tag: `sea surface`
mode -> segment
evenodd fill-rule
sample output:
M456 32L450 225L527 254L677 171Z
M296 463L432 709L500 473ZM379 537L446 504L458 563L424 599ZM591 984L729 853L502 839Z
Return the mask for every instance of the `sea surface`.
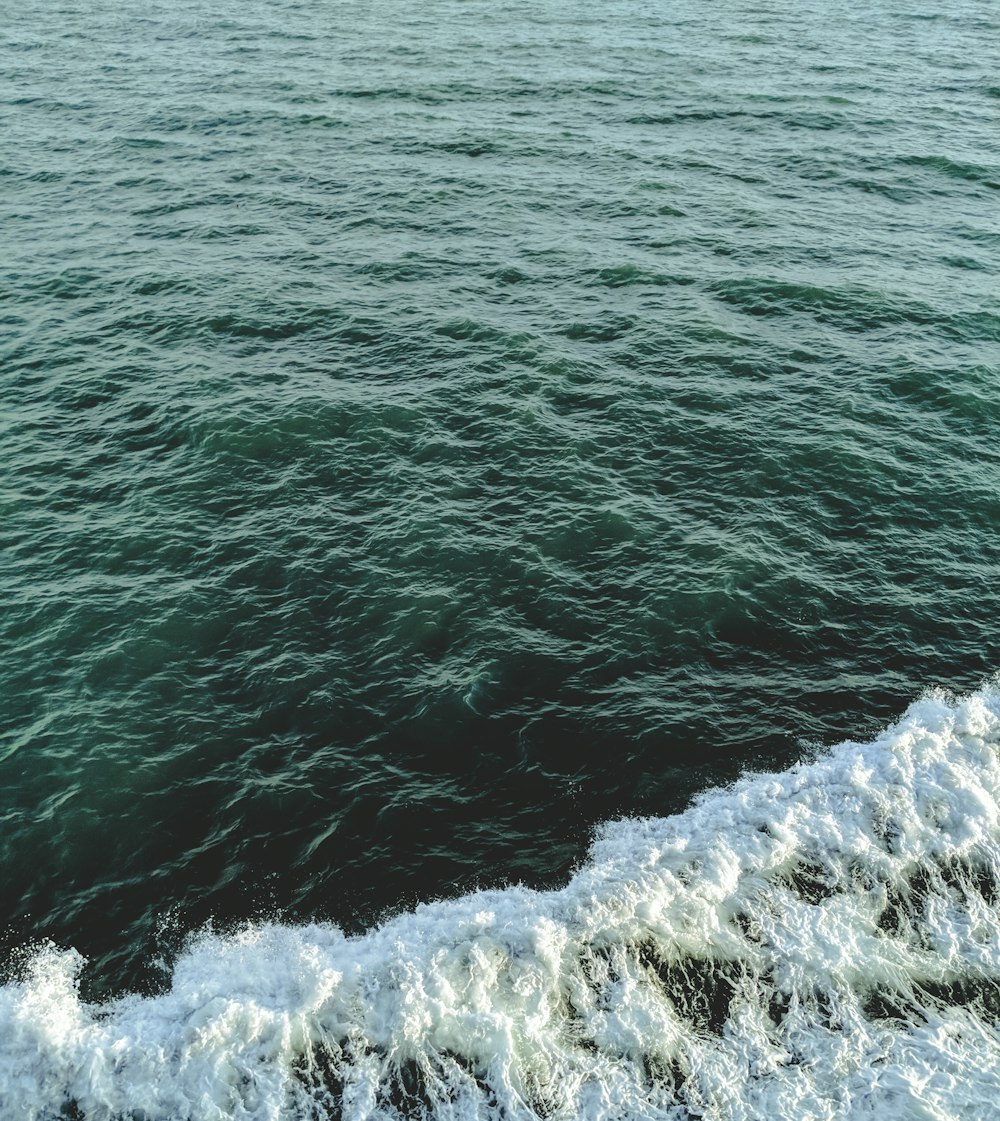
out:
M59 1L0 6L0 1121L840 1121L996 1121L1000 1116L1000 517L1000 8L989 0L609 0L587 5L559 0Z

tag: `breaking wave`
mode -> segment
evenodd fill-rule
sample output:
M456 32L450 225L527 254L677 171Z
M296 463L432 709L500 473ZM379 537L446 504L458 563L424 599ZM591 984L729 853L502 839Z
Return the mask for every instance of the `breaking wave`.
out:
M161 995L90 1005L79 998L80 954L51 946L33 954L21 978L0 988L0 1115L4 1120L265 1121L288 1119L649 1119L1000 1118L1000 683L961 698L929 692L871 744L847 742L784 773L746 777L729 789L710 791L678 817L614 822L600 829L585 864L561 891L541 892L515 887L422 906L356 938L328 925L255 924L224 935L205 932L192 939L174 965L171 988Z

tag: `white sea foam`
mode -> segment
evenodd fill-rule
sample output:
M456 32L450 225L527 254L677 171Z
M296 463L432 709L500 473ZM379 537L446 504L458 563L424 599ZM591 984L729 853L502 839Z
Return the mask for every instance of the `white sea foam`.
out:
M432 1117L445 1119L700 1118L710 1121L853 1118L990 1120L1000 1114L1000 690L996 683L960 700L929 693L872 744L846 743L786 773L746 778L728 790L710 792L679 817L611 823L599 832L586 865L561 891L540 893L518 887L425 906L355 939L329 926L256 925L229 936L201 935L177 961L169 993L93 1007L78 999L79 955L50 948L37 954L25 979L0 988L0 1117L5 1121L74 1117L152 1121Z

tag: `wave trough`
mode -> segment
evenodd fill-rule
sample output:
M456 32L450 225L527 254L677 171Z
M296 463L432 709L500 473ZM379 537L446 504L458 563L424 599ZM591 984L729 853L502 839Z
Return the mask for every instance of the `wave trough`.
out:
M25 1121L73 1118L157 1121L278 1121L282 1119L663 1118L991 1118L1000 1116L1000 682L962 698L929 692L872 743L844 743L783 773L745 777L729 789L710 791L679 816L614 822L599 829L586 862L562 890L541 892L515 887L424 905L361 936L348 937L332 925L253 924L224 935L207 930L192 939L175 963L169 992L88 1005L77 993L83 958L74 951L45 946L28 959L21 978L0 988L0 1117Z

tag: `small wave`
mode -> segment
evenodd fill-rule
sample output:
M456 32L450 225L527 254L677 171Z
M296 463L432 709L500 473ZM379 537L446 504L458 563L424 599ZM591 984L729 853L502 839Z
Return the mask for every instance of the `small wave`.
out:
M607 314L594 321L579 321L568 324L559 333L572 340L594 343L612 342L621 339L634 329L638 321L635 316Z
M940 173L949 178L964 180L981 184L992 189L1000 189L1000 170L995 166L985 166L951 159L941 155L932 156L910 156L901 161L904 165L921 168Z
M846 743L784 773L746 777L729 789L710 792L679 817L615 822L601 829L584 867L558 892L536 892L518 887L423 906L353 939L332 926L251 925L226 935L202 932L178 958L168 993L91 1006L78 997L81 956L49 945L27 958L22 978L0 988L0 1118L32 1121L60 1118L216 1121L295 1118L706 1118L997 1118L1000 1112L1000 690L995 682L962 699L929 693L871 744Z
M590 284L611 288L639 286L658 287L685 286L695 283L695 279L692 277L662 272L632 264L624 264L591 271Z
M777 316L795 313L808 313L819 322L837 326L848 332L860 332L902 324L917 324L934 328L949 336L995 341L1000 340L1000 317L989 310L963 310L938 308L897 293L863 288L859 286L828 287L762 278L742 278L715 282L709 287L717 298L752 316Z

